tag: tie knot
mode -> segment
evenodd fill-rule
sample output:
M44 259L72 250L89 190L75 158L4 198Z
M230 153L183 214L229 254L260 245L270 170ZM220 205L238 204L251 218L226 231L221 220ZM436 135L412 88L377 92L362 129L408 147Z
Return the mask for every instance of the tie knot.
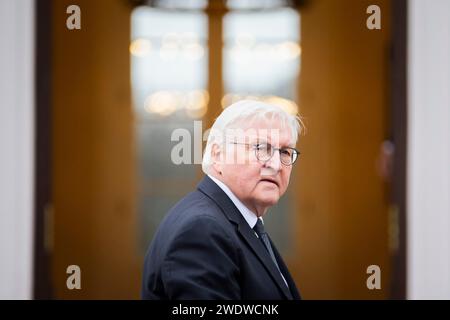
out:
M260 236L266 233L264 229L264 226L261 219L258 218L257 222L253 229L254 229L256 233Z

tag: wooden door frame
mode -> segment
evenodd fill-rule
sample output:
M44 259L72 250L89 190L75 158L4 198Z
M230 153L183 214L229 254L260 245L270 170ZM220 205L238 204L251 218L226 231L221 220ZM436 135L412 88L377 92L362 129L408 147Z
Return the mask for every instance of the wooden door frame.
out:
M52 174L51 155L52 150L51 145L51 129L52 125L51 116L51 39L52 39L51 32L51 14L52 0L35 0L35 122L35 140L34 161L35 165L34 194L34 240L33 244L34 248L33 265L33 290L32 295L34 299L49 299L53 298L51 280L51 254L49 246L50 239L48 238L49 216L51 205L51 192L52 188L51 183Z
M406 299L406 285L407 273L406 258L407 247L406 195L407 177L406 173L407 167L407 13L408 11L407 0L393 0L392 5L392 41L391 64L391 124L392 140L395 146L392 182L391 201L397 209L398 215L398 247L393 256L391 278L390 299Z

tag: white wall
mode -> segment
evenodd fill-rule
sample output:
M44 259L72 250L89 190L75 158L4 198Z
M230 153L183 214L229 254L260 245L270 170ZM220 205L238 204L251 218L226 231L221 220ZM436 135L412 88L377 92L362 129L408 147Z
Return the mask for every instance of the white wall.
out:
M26 299L31 298L32 253L33 221L33 143L34 65L34 0L0 0L0 7L0 299Z
M450 299L450 0L409 0L408 25L408 133L407 204L408 260L407 294L409 299Z

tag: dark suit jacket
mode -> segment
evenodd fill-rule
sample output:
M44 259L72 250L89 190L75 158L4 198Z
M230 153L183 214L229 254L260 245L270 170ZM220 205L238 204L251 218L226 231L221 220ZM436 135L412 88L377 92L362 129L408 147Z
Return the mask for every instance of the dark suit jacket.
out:
M272 243L273 250L281 270L290 288L288 289L263 244L257 237L235 205L218 185L205 175L195 191L189 194L172 208L161 223L150 246L145 259L143 276L142 299L261 299L300 299L300 295L292 278L280 255Z

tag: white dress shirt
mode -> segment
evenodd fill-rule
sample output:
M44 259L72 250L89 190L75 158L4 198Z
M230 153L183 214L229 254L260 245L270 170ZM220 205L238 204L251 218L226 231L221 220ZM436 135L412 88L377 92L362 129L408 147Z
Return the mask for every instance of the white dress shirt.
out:
M207 176L216 183L227 195L238 209L252 230L256 224L258 219L257 215L247 208L233 193L223 182L214 177L210 175ZM286 280L280 270L280 273L286 285L289 289L289 287ZM259 238L256 232L254 232L257 238L258 237ZM258 218L261 219L263 223L263 218Z
M239 211L243 216L249 225L252 230L256 224L258 219L257 215L247 208L233 193L223 182L214 177L210 175L207 176L216 183L227 195L238 209Z

